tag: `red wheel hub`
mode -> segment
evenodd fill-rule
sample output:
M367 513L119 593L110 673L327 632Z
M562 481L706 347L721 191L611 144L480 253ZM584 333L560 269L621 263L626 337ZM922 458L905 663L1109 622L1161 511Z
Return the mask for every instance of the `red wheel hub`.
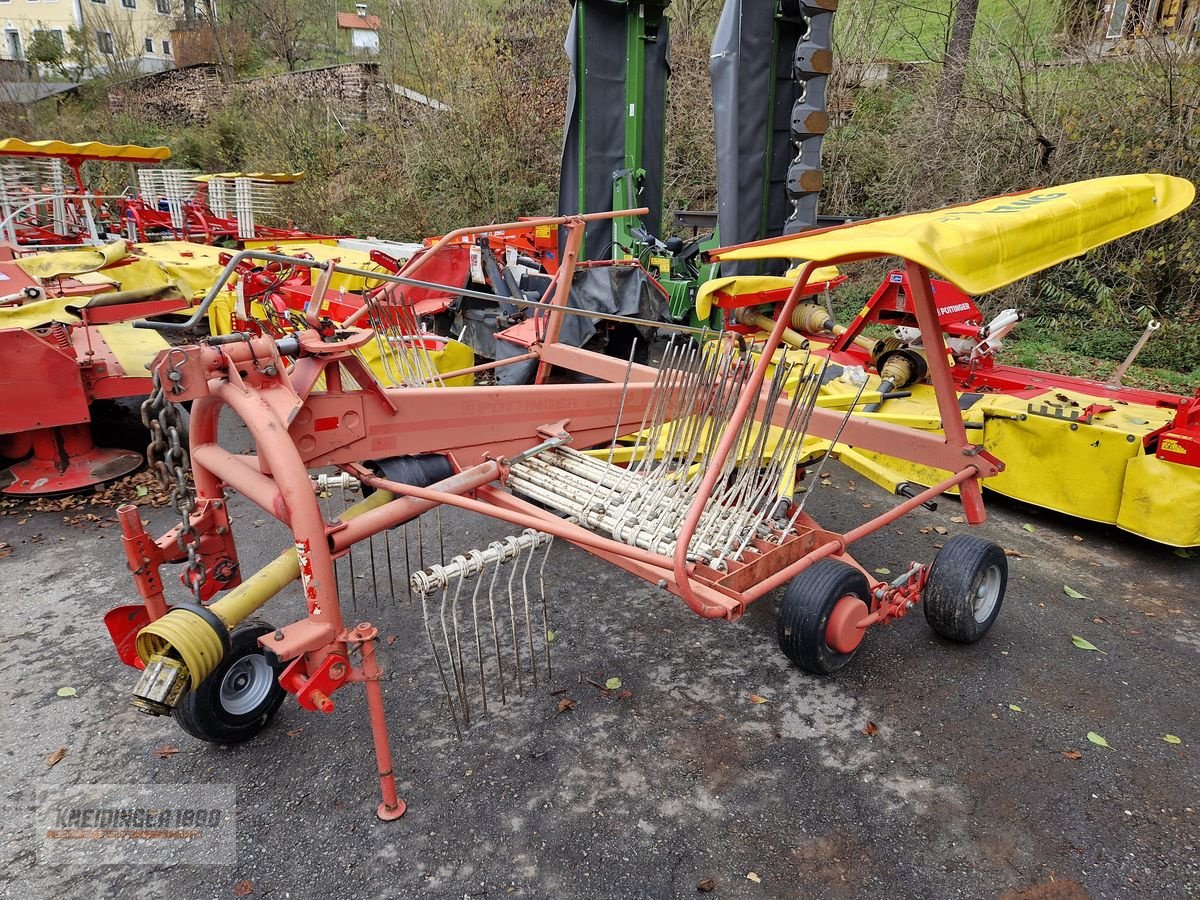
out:
M858 622L868 615L869 610L865 602L856 596L848 594L840 598L835 605L826 627L826 643L834 651L844 654L852 652L861 643L866 629L857 627Z

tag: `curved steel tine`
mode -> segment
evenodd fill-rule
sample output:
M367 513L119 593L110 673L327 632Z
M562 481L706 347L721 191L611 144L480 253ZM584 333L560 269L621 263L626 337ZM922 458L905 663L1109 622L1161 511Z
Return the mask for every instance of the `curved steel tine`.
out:
M529 653L529 658L533 687L536 691L538 685L537 662L533 636L533 631L527 581L529 567L533 559L533 549L532 546L526 555L526 559L521 578L521 589L524 606ZM537 532L533 529L526 529L525 533L530 534L536 542Z
M457 737L461 740L463 736L441 657L430 625L428 605L428 594L422 594L422 612L426 632L445 694ZM446 590L444 588L442 602L444 608Z
M547 680L551 682L553 678L551 658L551 633L548 612L548 607L546 595L544 574L554 540L552 535L548 541L539 572L539 583L543 620L543 630L546 656Z
M472 549L470 553L472 560L478 565L479 570L472 596L472 615L479 672L482 711L484 716L488 714L482 643L478 612L478 601L483 582L484 562L483 554L478 549Z
M455 692L461 700L461 693L458 674L455 659L455 655L451 646L449 631L446 620L446 612L449 596L449 582L443 590L441 605L439 609L439 619L441 630L442 640L455 682ZM461 581L457 589L461 591Z
M460 563L458 583L452 602L452 622L454 633L454 644L457 657L456 682L462 707L464 727L470 724L470 714L466 686L466 672L462 652L458 611L460 598L466 577L465 557L459 556L454 558L454 562Z
M520 657L520 641L517 628L514 596L513 591L515 577L517 573L517 566L521 553L521 546L514 538L510 537L504 542L511 547L513 552L513 566L508 581L508 596L510 616L512 631L512 643L514 654L514 661L515 675L518 695L523 695L522 671Z
M494 593L497 579L500 571L500 566L497 562L490 584L488 597L495 653L502 705L506 703L506 690L503 666L503 656L501 652L499 633L495 609ZM503 543L495 541L489 544L489 548L496 548L498 552L503 552Z

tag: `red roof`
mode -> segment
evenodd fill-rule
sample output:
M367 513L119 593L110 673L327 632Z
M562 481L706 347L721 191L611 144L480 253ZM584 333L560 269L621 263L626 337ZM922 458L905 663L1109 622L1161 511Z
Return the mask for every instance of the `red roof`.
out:
M365 16L360 16L355 13L343 12L337 13L337 24L338 28L347 29L357 29L377 31L381 28L381 20L379 16L371 15Z

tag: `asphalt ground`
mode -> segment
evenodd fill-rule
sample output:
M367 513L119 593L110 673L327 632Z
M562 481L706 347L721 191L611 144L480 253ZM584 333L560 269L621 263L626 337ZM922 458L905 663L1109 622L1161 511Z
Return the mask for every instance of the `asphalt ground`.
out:
M1200 717L1196 707L1200 561L1113 531L999 500L978 532L1012 551L1007 596L995 628L976 646L953 645L932 635L920 611L870 634L849 666L830 678L803 675L776 649L774 596L759 602L738 623L703 622L676 599L571 547L555 547L546 571L554 677L496 704L456 739L422 624L421 608L403 590L398 533L392 536L397 600L383 571L377 596L360 550L346 618L379 625L391 743L408 813L395 823L375 819L378 796L364 695L355 685L338 692L333 715L306 713L289 700L256 740L223 748L192 740L170 719L143 716L127 702L137 674L118 662L100 619L111 606L136 600L114 523L22 508L0 518L4 622L0 629L0 761L3 804L0 897L253 898L367 897L686 898L712 885L712 896L748 898L957 897L1182 897L1199 895ZM187 850L145 852L133 863L80 868L40 856L35 810L67 785L96 783L227 785L236 797L236 862L194 862ZM866 566L900 572L910 560L929 560L949 534L965 531L952 500L936 513L920 510L854 548ZM815 492L810 508L826 526L845 531L895 500L836 465L830 486ZM230 504L245 571L254 571L286 545L282 529L239 497ZM509 530L473 515L446 512L441 530L447 555L482 546ZM269 604L263 616L277 626L299 618L304 607L293 589ZM436 516L427 515L423 529L427 563L439 556ZM170 510L145 508L153 535L170 526ZM1077 649L1071 636L1089 640L1099 651Z

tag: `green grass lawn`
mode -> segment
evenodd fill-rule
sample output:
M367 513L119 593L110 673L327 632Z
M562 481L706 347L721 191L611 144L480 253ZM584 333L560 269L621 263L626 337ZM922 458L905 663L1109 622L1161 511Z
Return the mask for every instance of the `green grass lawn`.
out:
M906 61L940 60L943 56L953 0L842 0L835 18L835 27L842 50L860 58L891 59ZM981 0L973 44L976 51L1003 45L1036 43L1046 46L1058 26L1058 16L1061 0Z

